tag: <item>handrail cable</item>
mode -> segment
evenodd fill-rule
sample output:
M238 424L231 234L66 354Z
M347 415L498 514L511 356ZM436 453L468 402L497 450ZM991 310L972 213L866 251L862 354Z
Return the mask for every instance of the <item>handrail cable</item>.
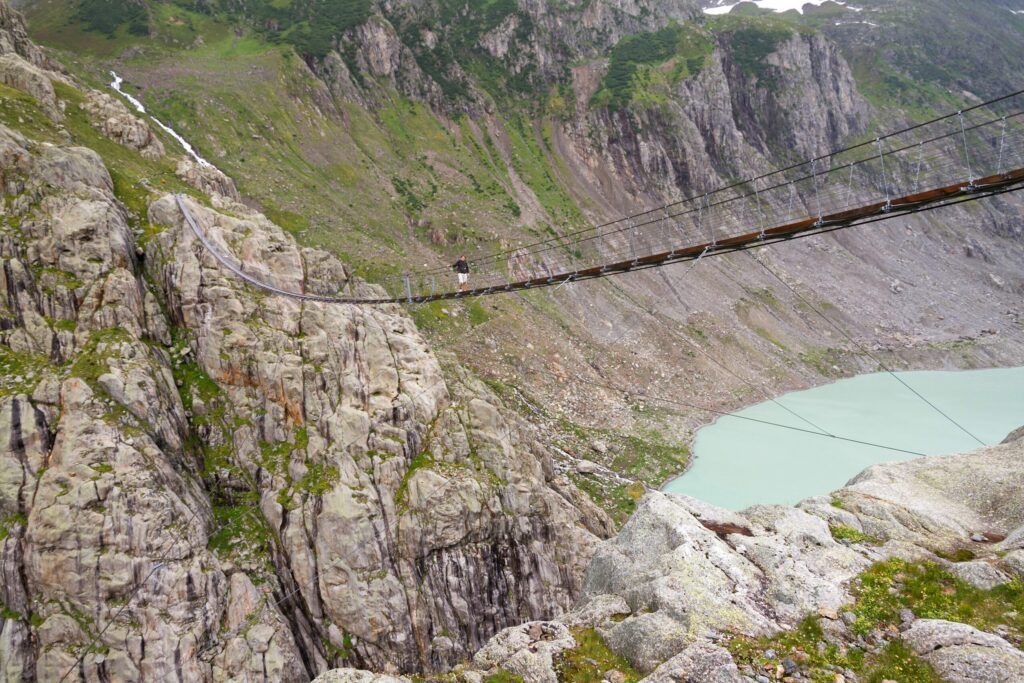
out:
M694 259L699 255L714 255L763 246L839 229L868 224L902 215L960 203L965 196L972 201L1022 189L1024 167L996 177L978 179L972 189L961 183L893 200L888 212L882 204L872 204L860 209L827 216L821 225L812 219L765 230L763 238L760 230L720 241L716 246L699 244L683 248L673 248L670 260L668 252L641 257L638 262L632 259L573 271L465 291L444 292L425 296L412 296L411 303L418 303L448 299L458 299L561 284L563 280L579 281ZM253 277L219 252L199 228L186 205L182 195L175 196L187 223L206 249L226 268L256 287L284 296L304 300L343 304L382 304L406 302L407 297L356 298L306 294L282 289Z
M749 178L742 179L706 192L702 192L649 209L624 216L576 231L493 253L486 256L484 261L478 261L474 263L489 263L501 256L507 256L515 251L548 244L567 237L571 237L649 215L667 208L695 201L699 198L733 189L852 151L877 144L882 141L949 119L960 117L965 113L991 106L1024 94L1023 89L995 99L931 119L927 121L808 159ZM924 143L934 142L965 132L958 128L952 132L940 135L900 148L890 149L890 155ZM995 121L1015 118L1024 112L1018 112L1008 116L1004 116L965 128L969 131L988 125ZM810 178L810 176L805 176L764 188L762 192L768 191ZM838 170L872 159L868 158L863 160L832 168L828 171ZM429 273L446 272L444 266L422 272ZM639 227L650 223L642 223L635 227Z
M552 237L508 250L495 252L473 262L475 266L498 262L498 258L524 249L527 255L535 255L560 248L559 240L571 237L576 238L576 243L592 241L625 232L628 228L618 228L582 237L580 235L605 227L617 225L630 218L651 213L699 199L704 201L703 206L667 215L663 218L632 224L634 229L656 224L666 219L676 219L718 207L722 207L755 197L759 200L757 191L733 196L711 202L708 197L782 172L776 171L747 181L741 181L711 192L680 200L625 218L621 218L596 226L589 227L557 237ZM887 151L890 156L929 143L936 142L960 135L961 131L957 130ZM816 174L811 173L763 188L762 193L814 179ZM848 168L852 171L857 166L874 161L879 157L873 156L828 168L828 173L834 173ZM1024 116L1024 111L980 123L967 128L968 133L996 122ZM417 271L419 275L446 272L446 266L426 271ZM836 156L849 150L843 149L828 156ZM940 154L934 154L931 159L942 158ZM529 251L531 247L542 247L546 248ZM876 140L884 140L889 136L884 136ZM804 163L786 170L800 167Z

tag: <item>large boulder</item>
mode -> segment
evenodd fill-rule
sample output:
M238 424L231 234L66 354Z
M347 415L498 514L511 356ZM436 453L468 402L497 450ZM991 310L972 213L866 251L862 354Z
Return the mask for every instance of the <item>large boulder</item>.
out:
M648 494L616 538L602 544L587 570L583 598L570 618L596 623L611 648L648 672L690 644L715 633L736 630L754 635L768 634L819 609L837 610L852 598L843 586L870 563L861 554L834 541L824 521L801 510L779 506L758 507L740 515L690 498L654 492ZM612 612L629 615L617 622L606 619ZM625 601L628 613L613 595Z
M487 672L508 671L521 677L525 683L558 683L558 678L554 670L554 656L577 645L567 626L558 622L529 622L525 624L508 628L499 633L474 655L473 662L475 666Z
M1024 487L1024 469L1020 465L1024 457L1024 439L953 456L933 456L902 462L873 465L850 481L847 486L834 494L844 509L856 516L865 532L877 537L899 541L937 550L950 550L981 537L993 538L1004 537L1024 524L1024 498L1018 494Z
M1021 426L1009 433L1005 438L1002 443L1006 444L1009 443L1020 440L1024 440L1024 426Z
M980 560L974 561L947 563L946 570L975 587L984 590L990 590L1000 585L1004 585L1012 580L1012 576L993 562Z
M58 103L52 83L46 72L13 51L6 54L0 54L0 83L24 92L35 98L48 117L54 121L62 121L63 113Z
M650 675L643 679L640 683L676 683L680 681L707 683L744 683L745 679L740 673L728 650L706 641L700 641L688 647L655 669Z
M316 677L312 683L412 683L411 679L401 676L394 676L349 668L343 668L330 670Z
M903 635L903 639L916 654L933 666L942 679L962 683L1010 683L1024 680L1024 653L999 636L983 632L965 624L934 619L917 620Z
M215 167L208 164L204 164L188 157L182 157L178 162L176 169L176 175L190 185L207 194L220 196L235 201L240 201L240 195L232 179Z
M148 123L132 114L122 102L107 94L90 90L81 106L87 113L91 121L104 135L118 143L138 151L146 158L159 158L165 153L164 146L153 132Z

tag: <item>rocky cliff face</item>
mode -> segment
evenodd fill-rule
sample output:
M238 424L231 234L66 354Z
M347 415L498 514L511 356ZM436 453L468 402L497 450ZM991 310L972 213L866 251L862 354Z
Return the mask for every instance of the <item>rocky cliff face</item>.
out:
M573 172L560 180L610 213L622 207L677 198L679 193L719 187L725 178L771 169L781 150L800 158L824 153L865 128L870 110L857 91L851 71L836 46L822 34L782 29L747 37L742 28L677 36L660 61L670 61L678 51L707 42L707 55L701 54L681 76L661 74L649 93L629 106L595 106L594 97L609 71L608 52L627 37L654 42L658 31L701 16L695 2L611 2L601 1L549 7L547 3L511 3L481 15L469 6L454 10L443 3L383 4L378 14L350 33L317 69L336 95L372 106L382 95L377 84L362 77L383 78L405 95L426 101L443 113L465 107L479 120L503 108L517 89L559 90L564 83L569 101L554 128L558 153ZM474 70L482 62L506 79L503 89ZM763 63L752 69L749 41L757 41ZM488 133L498 139L505 137L498 122L491 120ZM540 204L525 187L526 196L517 197L524 206ZM555 215L537 218L554 222Z
M865 31L885 42L894 19L867 5L862 12L833 8L842 27L812 19L700 18L690 3L461 3L437 2L367 4L367 19L346 30L323 58L301 59L264 40L263 24L227 12L234 25L181 10L187 27L153 14L151 43L124 50L91 32L78 38L98 49L75 63L82 74L103 75L115 68L150 107L235 178L247 204L261 206L304 243L345 254L356 270L374 278L411 265L450 263L462 250L474 255L595 224L840 145L870 129L891 130L908 118L931 115L909 94L936 92L892 73L894 50L869 49L882 62L867 69L848 41ZM499 380L544 408L562 446L579 456L591 441L615 442L618 433L680 447L708 413L675 405L653 417L625 392L595 392L590 382L646 387L650 395L721 410L852 373L878 370L876 363L839 337L787 289L741 254L528 296L480 298L471 322L464 306L422 307L414 311L429 337L489 380ZM829 306L834 321L893 368L975 367L1019 363L1024 354L1019 334L1022 249L1018 202L1010 196L802 241L766 252L771 267L804 296ZM680 467L677 457L631 476L657 486ZM32 2L40 34L58 48L47 7ZM631 453L591 453L605 463L650 460L637 448ZM947 112L963 105L943 96L927 105ZM974 13L960 13L954 23L971 23ZM625 498L620 481L604 486ZM228 27L245 34L239 42L227 36ZM563 429L568 420L588 432Z
M5 2L0 8L0 54L16 54L24 58L38 68L52 69L59 69L59 65L52 60L36 45L30 39L21 15Z
M844 140L865 129L870 108L858 93L850 70L832 43L820 35L805 35L795 32L785 34L768 56L762 76L747 72L737 59L738 44L729 33L721 33L695 75L678 81L659 83L648 96L621 109L601 108L591 105L608 65L597 61L574 68L575 116L570 124L557 128L557 149L568 162L583 193L608 205L664 202L726 185L729 178L746 177L773 169L780 149L803 159L840 146Z
M153 222L179 228L161 233L147 250L147 268L167 294L170 317L181 328L195 330L195 363L224 390L219 402L225 409L202 440L230 450L225 477L239 479L260 495L260 506L274 540L275 563L298 599L291 619L309 629L310 655L320 663L332 654L321 650L323 641L374 669L433 669L449 665L503 626L529 614L557 611L570 604L578 589L580 563L595 540L586 527L605 534L601 518L568 484L555 481L543 446L524 424L503 413L485 387L468 376L459 377L459 390L448 390L439 366L409 320L394 310L319 307L240 293L181 227L181 216L169 196L150 207ZM247 262L247 268L288 289L334 291L347 285L342 266L322 253L296 250L266 219L249 214L237 220L194 204L193 211L202 227ZM217 408L192 404L199 417Z
M659 29L670 22L684 22L701 16L696 0L617 0L571 1L554 5L536 0L518 0L479 5L451 3L446 0L434 0L420 3L382 2L379 7L381 17L420 64L425 66L429 76L442 84L460 80L473 81L480 59L502 69L517 88L542 87L566 76L567 65L574 60L602 57L608 49L625 36ZM352 42L365 57L364 64L380 63L372 56L382 54L380 41L365 42L361 33ZM372 28L387 43L386 33Z
M497 16L447 3L385 3L312 69L274 48L245 61L233 44L118 63L186 98L175 79L215 77L201 98L164 103L211 159L240 175L242 192L218 171L170 158L171 143L126 109L66 76L29 41L18 17L0 3L0 72L5 126L0 127L0 294L0 571L0 668L9 679L56 679L70 669L85 679L303 680L335 664L405 672L442 670L483 648L476 669L510 668L552 681L551 660L574 643L564 624L512 624L555 617L585 597L567 623L598 629L612 647L659 681L705 673L733 681L741 670L715 639L734 621L751 637L791 626L808 611L832 612L850 599L852 578L884 553L949 551L969 533L1007 533L1021 523L971 499L955 507L958 477L872 475L841 494L842 510L823 501L734 515L652 493L621 536L598 549L610 523L563 475L545 432L513 413L459 359L541 396L523 411L554 424L579 415L610 428L640 424L649 405L572 382L577 375L730 406L752 397L721 364L776 388L870 367L858 354L846 358L789 295L732 262L690 274L684 289L662 274L563 289L546 312L537 304L451 341L459 358L435 355L401 308L327 307L256 295L227 276L187 229L166 186L182 192L205 233L255 274L288 288L322 292L373 292L327 252L304 247L241 199L312 216L340 251L363 240L376 263L398 257L384 246L402 242L402 264L438 256L416 240L421 228L437 227L439 245L527 239L567 218L596 220L761 170L789 154L808 155L865 130L869 111L836 47L821 35L790 29L752 34L762 58L752 66L750 35L728 30L695 33L699 54L644 64L645 81L614 108L600 105L617 44L639 31L644 39L697 11L690 2L495 3ZM873 231L871 243L832 236L790 248L772 263L798 286L831 265L829 281L814 291L864 343L919 364L935 343L984 330L992 342L935 356L956 365L1019 361L1024 347L1007 332L1019 329L1021 234L1007 199L949 214L956 228L925 218ZM939 661L957 648L1007 649L983 634L925 624L912 647ZM1019 568L1019 551L1006 539L1007 557L957 568L973 581L1001 581ZM836 542L828 527L836 524L891 540L884 552ZM551 97L535 121L507 104L534 88ZM593 440L594 456L632 468L628 455ZM656 481L680 465L673 459L634 476ZM426 210L451 205L450 224L430 226ZM680 333L720 356L715 364L691 352ZM972 464L994 482L1003 462ZM646 314L654 299L664 320ZM907 511L908 495L926 507Z
M500 629L525 619L554 616L571 606L580 588L583 568L599 537L611 531L606 517L554 470L540 434L504 409L487 387L458 368L449 377L401 309L316 306L254 295L221 271L188 230L172 197L134 186L129 195L95 150L59 141L73 137L49 124L39 129L57 143L35 140L0 125L2 304L0 311L0 473L1 565L0 668L7 680L57 680L68 672L88 679L305 680L331 665L351 663L383 670L438 670L466 657ZM370 291L325 252L300 248L275 225L227 196L187 199L203 229L253 273L299 291ZM164 152L145 135L146 125L118 107L123 125L111 125L100 97L89 94L91 124L142 163ZM26 62L32 55L19 41L17 18L1 5L7 23L0 45L12 45ZM181 176L205 188L228 185L182 171Z

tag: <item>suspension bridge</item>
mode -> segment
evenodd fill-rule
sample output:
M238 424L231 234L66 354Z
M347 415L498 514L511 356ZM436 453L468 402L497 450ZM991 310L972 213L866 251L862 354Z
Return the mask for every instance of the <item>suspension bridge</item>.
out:
M449 266L410 272L380 282L388 295L375 298L332 296L285 289L247 273L241 263L204 233L180 194L175 198L186 222L206 249L224 267L253 286L277 295L310 301L350 304L418 303L483 296L560 285L755 248L995 196L1024 189L1024 90L754 177L598 225L489 254L471 261L473 287L460 292Z

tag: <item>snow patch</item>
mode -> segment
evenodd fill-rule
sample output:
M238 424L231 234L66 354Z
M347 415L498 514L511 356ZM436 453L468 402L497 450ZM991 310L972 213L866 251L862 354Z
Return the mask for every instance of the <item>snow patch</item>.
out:
M753 2L757 7L779 13L794 10L802 14L804 5L820 6L828 0L746 0ZM722 15L727 14L741 2L728 3L728 0L717 0L718 5L704 8L705 13L711 15ZM836 4L843 6L850 10L861 11L863 8L849 6L844 2L836 0Z
M176 140L193 159L201 166L215 168L212 164L199 155L191 145L181 135L152 115L148 114L143 104L136 98L122 89L123 79L113 71L109 71L113 81L108 85L123 97L140 113L145 115Z

